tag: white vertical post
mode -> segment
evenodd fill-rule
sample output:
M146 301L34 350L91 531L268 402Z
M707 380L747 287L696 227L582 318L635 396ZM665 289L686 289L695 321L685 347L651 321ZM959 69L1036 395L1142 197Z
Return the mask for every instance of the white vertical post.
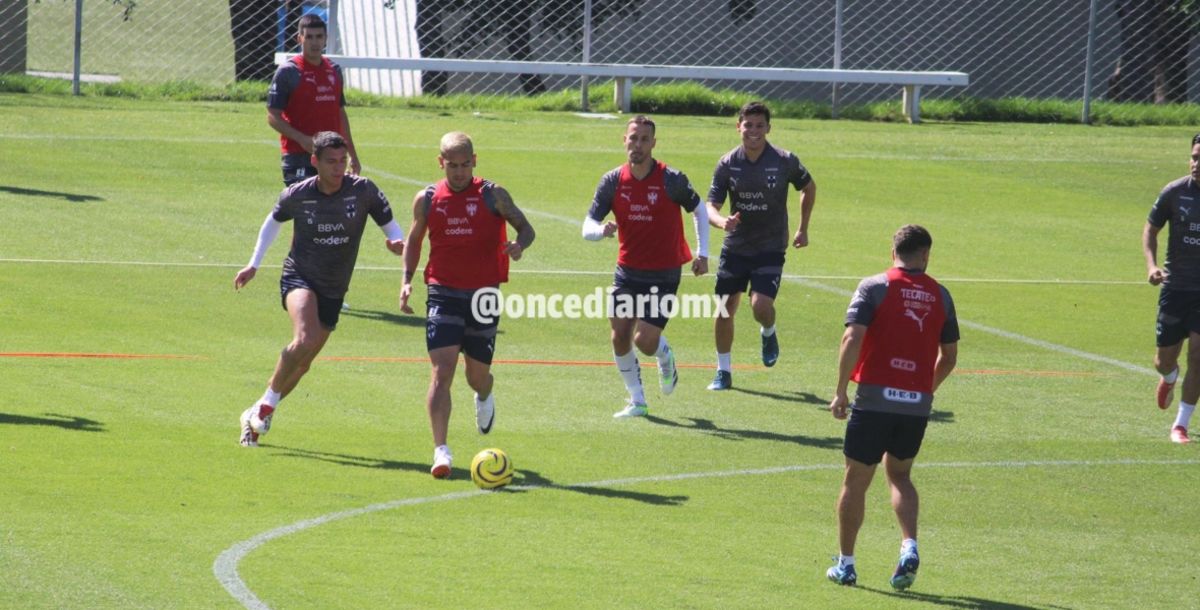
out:
M592 0L585 0L583 8L582 29L582 63L590 63L590 59L592 28L591 20L592 14ZM585 75L580 77L581 97L581 110L585 112L589 111L589 77Z
M842 46L843 24L843 0L836 0L835 7L834 39L833 60L833 69L838 70L842 69ZM839 103L838 96L840 83L832 83L831 97L832 117L838 118Z
M1092 87L1094 52L1097 16L1097 0L1091 0L1090 2L1084 77L1083 94L1083 105L1081 121L1084 124L1090 124L1090 108Z
M342 46L340 28L340 20L338 14L339 4L339 0L329 0L328 5L328 14L329 18L328 29L327 53L337 55L342 54Z
M902 102L904 114L910 123L915 124L920 122L919 110L920 102L920 85L905 85L903 88Z
M73 95L78 96L81 94L80 88L81 74L81 48L82 24L83 0L76 0L75 7L74 39L73 60L73 83L72 87Z
M620 112L627 113L631 112L631 107L633 79L630 77L619 76L614 78L615 83L614 94L614 103L618 108Z

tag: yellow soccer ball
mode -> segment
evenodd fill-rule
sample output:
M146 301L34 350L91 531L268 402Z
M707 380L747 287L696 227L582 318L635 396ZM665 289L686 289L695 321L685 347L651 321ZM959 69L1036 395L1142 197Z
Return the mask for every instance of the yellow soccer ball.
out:
M495 448L481 450L473 459L471 465L471 477L474 483L481 489L495 489L511 483L514 473L513 463L502 449Z

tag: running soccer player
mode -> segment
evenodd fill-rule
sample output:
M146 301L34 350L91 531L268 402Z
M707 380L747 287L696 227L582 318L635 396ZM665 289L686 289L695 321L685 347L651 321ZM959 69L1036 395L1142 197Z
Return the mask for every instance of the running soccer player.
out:
M466 382L475 392L477 430L483 435L491 431L496 413L491 370L499 319L482 320L473 307L475 293L480 289L495 288L508 279L509 260L519 260L534 240L536 232L502 186L472 175L477 162L471 139L463 132L450 132L441 138L438 161L446 177L418 192L413 201L413 220L404 259L404 279L400 294L400 309L406 313L414 313L408 302L412 293L412 280L420 260L423 241L428 234L431 252L423 274L428 287L426 322L427 348L433 370L426 403L434 442L434 458L430 473L436 478L448 478L452 471L452 454L447 444L448 428L452 405L450 391L460 352L464 354ZM515 242L507 239L506 222L518 233Z
M880 460L884 463L894 511L901 529L901 555L890 582L893 589L904 590L913 584L919 564L917 544L918 493L909 476L922 443L936 390L956 366L959 330L953 302L948 291L926 273L933 238L918 224L901 227L893 236L892 265L889 271L861 280L848 308L839 354L838 381L830 407L834 418L845 419L850 410L843 450L845 461L844 479L837 505L840 554L835 565L827 570L827 578L841 585L857 584L854 554L856 539L864 518L866 493ZM858 384L853 404L847 394L850 380Z
M1169 434L1170 441L1182 444L1190 442L1188 427L1196 402L1200 397L1200 282L1200 187L1200 133L1192 138L1189 174L1166 185L1153 205L1144 228L1142 241L1150 285L1161 285L1156 330L1157 349L1154 361L1155 368L1162 376L1157 385L1156 399L1158 407L1165 410L1170 406L1179 377L1178 362L1185 338L1189 341L1187 365L1178 412ZM1170 227L1166 254L1163 267L1157 265L1158 234L1168 223Z
M734 319L742 294L749 288L754 319L761 325L762 361L766 367L774 366L779 356L775 303L779 289L789 238L787 201L789 184L801 192L800 226L790 240L792 247L803 248L809 244L808 227L816 196L816 185L808 171L793 153L770 144L766 138L771 129L769 108L760 102L749 102L739 110L737 125L742 144L721 158L716 167L707 200L709 223L726 232L718 266L715 290L717 295L728 295L727 316L717 316L714 331L717 356L717 372L708 390L724 390L732 387L731 351L734 339ZM728 195L732 214L725 216L719 211Z
M656 357L662 394L671 394L678 381L674 354L663 332L668 321L666 300L674 300L681 277L680 266L691 261L691 271L698 276L707 272L708 228L707 211L684 174L653 158L651 154L656 142L656 125L649 117L639 115L629 120L624 138L627 162L602 176L582 229L583 238L593 241L618 235L619 248L610 309L611 339L616 365L630 397L626 407L613 415L617 418L644 416L648 411L635 345L644 355ZM693 258L684 236L682 211L693 212L697 239L697 255ZM653 307L621 307L618 303L648 303L650 299L657 301ZM611 211L617 221L603 222Z
M312 163L318 174L285 188L262 226L249 264L235 275L234 286L238 291L254 278L265 253L278 235L283 223L294 220L291 248L283 264L280 286L282 304L292 321L293 340L282 350L263 397L241 414L240 445L256 447L260 436L267 434L280 401L294 389L337 326L344 297L348 290L368 215L384 230L387 249L399 256L404 252L403 231L394 219L387 199L374 183L364 177L345 175L349 152L345 139L335 132L321 132L315 135Z
M332 131L343 135L350 158L350 173L358 175L361 171L361 163L352 139L349 120L345 109L344 80L341 67L323 56L327 38L326 23L316 14L306 14L299 19L297 39L302 52L278 67L272 79L268 94L267 124L279 134L282 153L281 165L285 186L313 176L316 170L310 162L314 134L323 131Z

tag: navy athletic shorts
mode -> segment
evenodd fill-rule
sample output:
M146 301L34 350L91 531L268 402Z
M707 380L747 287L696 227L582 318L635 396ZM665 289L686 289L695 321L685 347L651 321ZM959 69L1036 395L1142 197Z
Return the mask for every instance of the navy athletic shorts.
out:
M905 460L916 457L921 446L928 421L926 417L852 409L847 426L843 450L845 456L868 465L878 464L886 453L891 454L895 459Z
M443 347L458 346L461 352L477 361L490 365L493 359L496 337L498 330L498 317L486 324L480 321L473 315L470 297L430 294L427 299L426 344L429 351Z
M1188 337L1190 332L1200 333L1200 291L1173 290L1165 286L1160 291L1158 316L1156 326L1156 343L1158 347L1175 346Z
M285 270L280 279L281 304L285 311L287 310L287 294L296 289L305 289L311 291L317 296L318 310L318 319L322 325L332 331L336 329L344 299L329 298L322 295L310 286L300 275Z
M723 250L720 255L715 288L716 295L729 295L746 291L748 285L751 291L775 299L778 293L786 254L785 252L763 252L752 255L741 255Z
M311 164L311 155L307 153L300 153L298 154L287 154L282 156L281 163L284 185L287 186L316 175L316 170Z
M677 314L680 305L677 299L670 299L676 302L673 306L666 304L663 299L668 295L675 296L678 290L679 282L645 282L618 276L614 280L614 288L608 302L608 308L609 315L614 317L616 304L624 302L632 303L634 315L639 314L637 318L663 330L669 321L668 308L672 307ZM651 300L656 300L657 307L651 306ZM636 303L641 299L643 306L639 308ZM619 295L630 295L625 298L619 298ZM639 295L646 295L639 300ZM657 291L652 290L657 287Z

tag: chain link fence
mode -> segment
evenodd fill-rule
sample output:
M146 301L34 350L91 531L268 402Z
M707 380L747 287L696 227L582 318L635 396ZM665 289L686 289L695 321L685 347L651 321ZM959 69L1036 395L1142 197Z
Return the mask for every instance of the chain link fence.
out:
M190 0L0 0L0 72L63 76L75 71L76 20L79 16L79 69L82 80L147 82L188 81L216 85L271 78L274 52L294 50L295 23L302 14L315 11L330 23L329 53L362 56L529 60L536 61L968 72L972 81L969 87L930 87L923 99L1006 98L1174 103L1200 101L1200 78L1192 74L1198 52L1194 41L1199 0L663 0ZM348 70L349 86L386 95L528 94L581 87L579 77L364 70ZM854 104L897 98L896 86L710 80L706 86L735 89L763 97Z

